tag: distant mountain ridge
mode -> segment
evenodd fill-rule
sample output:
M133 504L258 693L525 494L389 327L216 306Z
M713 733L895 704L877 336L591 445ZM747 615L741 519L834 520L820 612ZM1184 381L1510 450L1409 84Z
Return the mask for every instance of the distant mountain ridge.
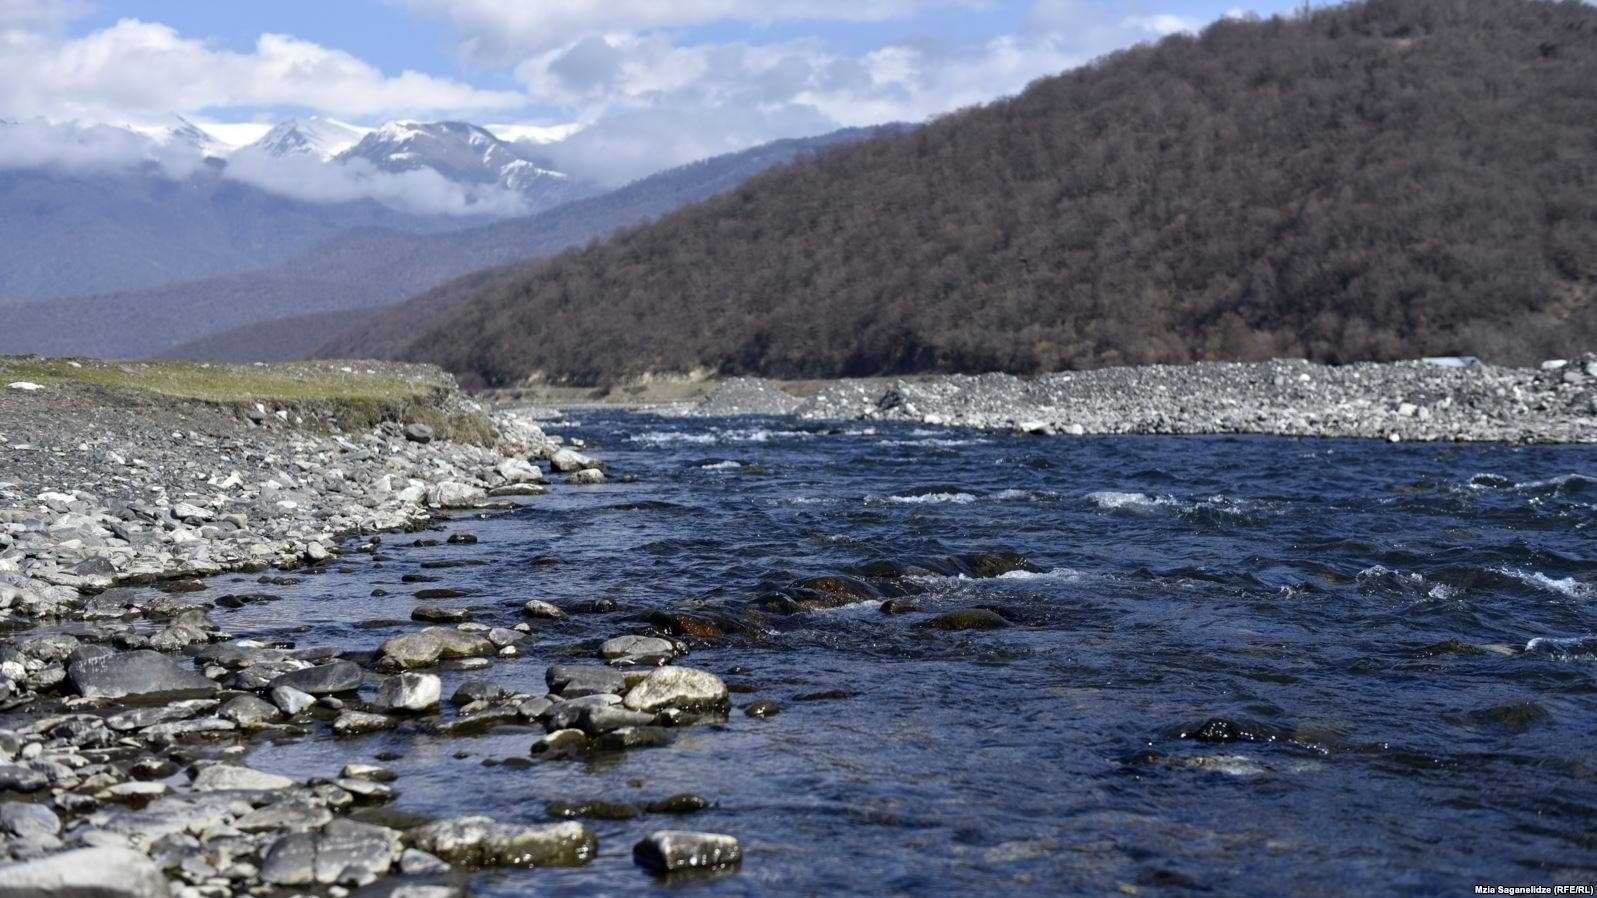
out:
M735 191L605 242L434 298L445 310L396 356L441 364L475 386L517 385L533 377L580 385L698 369L795 377L864 376L929 371L1035 372L1109 365L1297 356L1327 362L1463 355L1516 364L1577 355L1597 344L1597 148L1597 5L1539 0L1367 0L1273 20L1226 20L1036 82L1019 96L940 118L915 132L865 142L752 179Z
M609 194L570 203L539 215L444 233L404 233L382 228L356 228L332 236L271 267L146 289L12 305L0 330L0 351L126 357L166 354L184 357L248 360L302 357L338 334L324 318L316 317L316 327L303 329L264 323L280 319L337 313L338 326L369 326L353 339L393 341L377 311L352 313L398 303L446 280L474 270L545 255L598 238L730 188L754 174L808 152L859 139L876 132L861 129L805 140L783 141L664 172Z

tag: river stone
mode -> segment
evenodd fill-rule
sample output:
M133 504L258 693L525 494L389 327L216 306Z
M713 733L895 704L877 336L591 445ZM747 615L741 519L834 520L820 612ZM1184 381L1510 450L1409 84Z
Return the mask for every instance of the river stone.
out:
M717 869L737 865L741 859L741 848L737 839L726 835L698 832L663 830L650 833L634 846L633 856L636 863L659 876L687 870Z
M635 635L622 635L608 640L601 645L600 652L601 656L611 660L631 657L657 655L672 656L676 654L676 647L672 642L660 638Z
M382 684L375 702L378 707L391 711L423 712L438 706L440 700L442 686L440 678L434 675L405 672L389 678Z
M277 719L283 714L278 707L256 696L247 694L235 697L222 706L220 712L221 716L243 727L259 726Z
M547 601L533 599L526 602L523 607L526 614L532 617L541 619L558 620L567 618L568 614Z
M568 699L600 694L620 694L626 690L627 683L625 674L612 668L590 665L555 665L546 670L546 683L551 692Z
M54 840L61 830L61 820L45 805L8 802L0 805L0 830L24 842L46 842Z
M290 717L294 716L309 708L315 704L315 698L303 691L286 686L278 686L271 689L270 696L274 704Z
M260 868L261 878L268 883L279 885L329 884L340 881L351 868L359 867L371 874L380 875L388 871L397 853L397 833L385 828L336 818L320 833L298 833L286 835L276 840L267 851Z
M345 736L369 733L385 729L393 725L393 720L381 714L345 710L335 720L332 727L337 735Z
M81 694L88 698L121 698L147 695L197 693L209 694L218 691L218 685L193 669L184 667L157 652L142 650L87 658L73 663L68 669L68 676Z
M562 448L553 453L549 460L552 468L557 472L569 474L584 470L598 468L598 463L593 459L568 448Z
M548 730L565 729L575 727L579 719L589 710L595 708L620 705L622 699L617 695L605 693L578 697L553 703L538 716Z
M307 801L292 800L280 802L254 810L236 819L232 826L245 833L269 832L305 832L320 829L333 819L331 812L325 808Z
M920 627L947 631L992 630L1006 628L1010 625L1008 621L994 611L981 608L969 608L944 613L920 624Z
M571 474L568 478L568 482L573 485L596 485L603 484L606 479L604 472L597 468L586 468Z
M531 827L500 823L487 816L457 818L437 822L409 831L408 841L413 847L426 851L451 864L474 867L501 866L529 867L578 866L588 863L597 853L597 838L584 826L574 821Z
M588 750L588 737L579 729L556 729L534 742L529 753L551 760L579 757Z
M193 786L198 791L253 790L276 790L288 788L295 785L295 781L287 777L268 773L243 766L227 764L216 764L200 770L194 779Z
M423 630L390 638L382 644L380 652L388 662L405 669L429 666L444 658L461 658L487 656L496 653L492 642L480 633L470 633L445 627L430 627Z
M725 709L729 704L729 692L724 682L713 674L692 668L667 666L655 669L640 683L625 693L624 706L633 710L654 713L670 708L682 710L706 710Z
M107 846L69 851L38 860L0 866L0 898L169 898L170 894L166 880L158 866L142 853L127 848Z
M363 673L360 667L352 662L340 660L332 663L285 673L270 681L270 688L289 687L314 696L330 695L358 690L362 682Z

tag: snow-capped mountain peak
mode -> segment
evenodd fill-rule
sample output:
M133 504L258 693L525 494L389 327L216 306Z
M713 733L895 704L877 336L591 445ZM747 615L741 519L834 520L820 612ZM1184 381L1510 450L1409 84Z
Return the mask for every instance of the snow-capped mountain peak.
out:
M308 155L328 162L360 142L371 130L328 118L312 116L284 121L246 149L278 157L293 155Z
M124 128L161 146L184 146L198 151L204 156L225 157L233 148L222 142L211 134L180 115L173 115L169 122L157 124L125 124Z

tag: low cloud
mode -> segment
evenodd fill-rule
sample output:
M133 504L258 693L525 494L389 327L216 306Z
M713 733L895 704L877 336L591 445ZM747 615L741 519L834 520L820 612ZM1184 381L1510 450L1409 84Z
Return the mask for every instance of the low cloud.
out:
M467 185L453 182L431 169L387 173L358 158L341 163L329 163L304 155L277 157L242 152L230 158L224 176L265 190L307 202L336 203L371 200L401 211L422 214L512 216L527 212L525 200L518 194L497 185Z
M467 185L456 183L429 169L387 173L360 159L336 164L301 155L279 157L243 151L223 162L207 159L199 147L177 140L161 141L122 127L72 124L54 125L41 121L0 124L0 170L40 170L66 175L103 175L152 174L176 181L188 178L204 168L230 180L305 202L331 204L369 200L413 214L513 216L526 213L525 200L519 194L497 185Z

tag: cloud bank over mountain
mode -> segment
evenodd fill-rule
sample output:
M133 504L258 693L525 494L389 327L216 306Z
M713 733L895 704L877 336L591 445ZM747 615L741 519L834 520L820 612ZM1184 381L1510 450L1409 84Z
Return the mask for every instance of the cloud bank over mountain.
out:
M419 58L414 45L388 59L386 43L373 41L351 51L296 35L295 12L257 15L273 27L229 43L149 17L107 18L94 3L0 0L0 119L87 123L160 122L181 113L211 126L218 136L313 113L370 127L396 119L503 122L501 132L557 137L535 143L539 163L611 187L668 167L778 139L891 121L918 121L1020 91L1027 83L1129 45L1198 26L1226 11L1207 0L888 0L870 3L814 0L775 4L745 0L568 0L559 4L498 0L389 0L382 6L402 31L436 30L432 43L449 48L441 59ZM236 164L236 176L302 196L315 192L331 201L357 195L433 209L480 209L504 204L506 198L421 177L379 171L311 169L302 162L271 166ZM115 154L116 141L96 139L65 158ZM1251 0L1256 12L1274 12L1289 0ZM148 149L120 147L129 160L145 161ZM13 159L40 151L17 148L0 152Z

